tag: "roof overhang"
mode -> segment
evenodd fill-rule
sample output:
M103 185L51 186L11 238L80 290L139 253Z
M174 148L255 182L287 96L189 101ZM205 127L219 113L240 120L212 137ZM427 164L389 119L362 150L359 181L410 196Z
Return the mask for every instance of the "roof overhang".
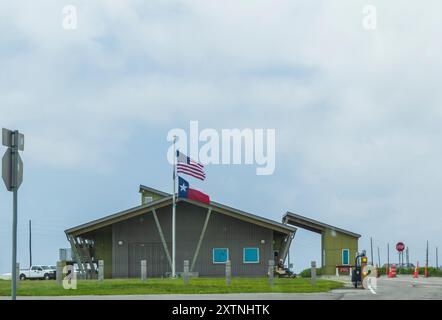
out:
M77 236L83 234L105 227L121 221L147 213L155 209L161 208L171 204L172 202L172 196L168 196L168 197L157 200L147 204L131 208L99 219L91 221L87 223L65 230L65 233L73 236Z
M297 228L269 219L259 216L240 210L215 202L210 202L210 204L206 204L199 202L186 199L179 199L179 201L183 201L199 206L207 208L211 207L213 211L237 218L244 221L248 222L268 228L282 233L289 234L296 232Z
M345 234L352 237L359 238L362 236L356 233L323 223L307 217L296 214L291 212L287 212L283 217L282 221L286 224L290 224L313 232L322 234L326 230L333 230L340 233Z
M72 236L78 236L113 224L125 220L150 212L154 209L158 209L172 204L172 195L167 195L166 197L155 201L110 215L72 228L65 230L65 233ZM211 207L213 211L233 217L251 223L286 234L291 234L298 230L294 227L265 218L214 202L207 204L186 199L178 199L177 202L185 202L197 206L207 208Z
M140 185L139 190L139 192L146 191L153 193L162 197L166 197L171 196L171 194L164 192L154 188L149 187L144 185Z

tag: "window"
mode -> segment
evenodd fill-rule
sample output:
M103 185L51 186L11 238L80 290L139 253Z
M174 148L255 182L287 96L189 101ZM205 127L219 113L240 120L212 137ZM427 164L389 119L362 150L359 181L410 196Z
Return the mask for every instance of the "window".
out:
M243 263L259 263L259 248L244 248L243 251Z
M213 263L226 263L229 259L229 249L227 248L213 248Z
M145 196L144 198L144 202L147 203L153 202L153 197L151 196Z
M342 265L349 265L349 249L343 249L342 252Z

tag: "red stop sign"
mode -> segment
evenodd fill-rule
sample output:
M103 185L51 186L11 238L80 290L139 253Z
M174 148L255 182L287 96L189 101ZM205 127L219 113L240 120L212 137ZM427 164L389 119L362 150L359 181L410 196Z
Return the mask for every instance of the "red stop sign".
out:
M405 246L403 242L398 242L396 245L396 250L400 252L402 252L405 248Z

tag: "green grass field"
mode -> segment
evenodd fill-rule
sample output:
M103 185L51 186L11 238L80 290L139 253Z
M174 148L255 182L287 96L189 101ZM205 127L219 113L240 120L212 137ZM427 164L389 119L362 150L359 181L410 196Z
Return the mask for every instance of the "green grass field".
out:
M324 292L333 289L341 288L343 284L339 282L327 280L318 280L316 286L312 286L308 279L274 279L274 286L270 286L266 278L233 278L230 286L226 286L224 278L195 278L190 280L188 285L185 286L182 279L149 279L144 282L137 279L111 279L100 282L96 280L78 280L76 290L65 290L62 286L58 286L55 280L33 280L19 281L17 285L17 296L56 296L87 295L122 295L145 294L198 294L243 293L265 293L269 292L292 293ZM10 291L11 281L0 280L0 296L6 296L10 295Z

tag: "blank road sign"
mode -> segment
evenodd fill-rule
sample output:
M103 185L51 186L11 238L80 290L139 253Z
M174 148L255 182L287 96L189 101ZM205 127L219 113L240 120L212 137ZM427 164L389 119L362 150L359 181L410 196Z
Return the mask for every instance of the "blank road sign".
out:
M23 151L24 149L24 135L21 133L18 134L18 139L17 144L18 150Z
M8 148L5 153L2 159L2 177L6 187L8 191L12 191L13 186L12 175L13 166L12 159L12 149ZM19 153L17 152L16 154L18 158L17 173L17 179L16 183L17 185L17 189L19 188L23 180L23 163Z
M12 131L4 128L2 128L2 144L7 147L12 147Z
M23 163L19 153L17 152L18 161L17 166L17 179L16 186L17 190L21 185L23 180Z
M7 147L13 147L13 139L14 131L9 130L4 128L2 128L2 144ZM19 150L22 151L24 150L24 135L20 133L18 133L17 141L16 144Z
M8 148L5 153L2 159L2 177L6 187L8 191L12 191L12 156L11 151L13 151L9 148Z

